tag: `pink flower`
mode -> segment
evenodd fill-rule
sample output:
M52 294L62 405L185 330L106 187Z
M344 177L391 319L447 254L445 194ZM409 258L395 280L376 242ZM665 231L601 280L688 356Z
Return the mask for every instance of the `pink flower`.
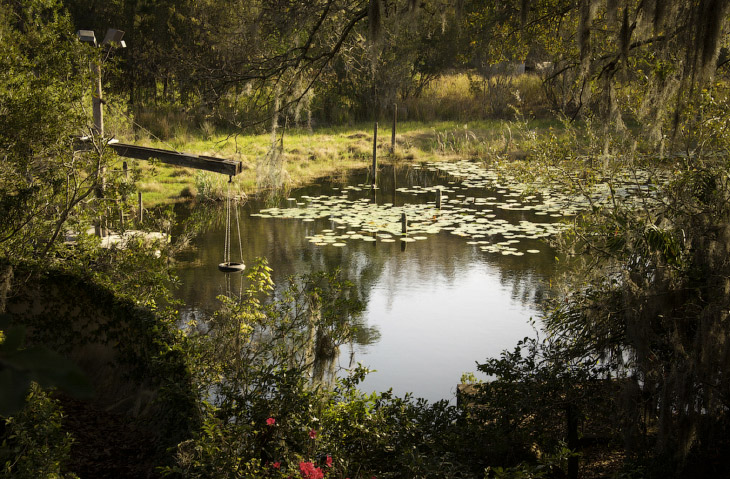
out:
M303 478L308 479L324 479L324 474L320 468L314 466L313 462L302 462L298 465Z
M275 418L271 417L270 417L266 420L266 424L269 426L273 426L274 425L276 421Z
M326 466L328 467L332 467L333 461L332 457L328 455L326 458Z
M315 429L310 429L309 433L309 437L312 439L315 439L317 435L317 431L313 430Z
M279 463L281 462L274 462L272 465L272 467L276 469L280 469L281 464Z

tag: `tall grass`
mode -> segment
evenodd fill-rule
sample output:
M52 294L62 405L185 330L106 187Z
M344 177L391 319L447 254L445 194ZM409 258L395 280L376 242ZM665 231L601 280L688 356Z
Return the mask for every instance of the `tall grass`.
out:
M473 73L457 73L441 76L432 82L419 96L405 99L399 105L399 119L412 121L427 122L450 120L463 122L467 121L493 119L513 119L516 111L528 117L543 116L549 111L549 102L543 90L540 77L533 74L523 74L518 76L494 75L487 77Z
M401 99L398 103L398 121L430 122L443 121L465 122L492 119L515 119L516 111L526 118L543 117L550 111L549 101L543 89L540 77L534 74L510 75L492 75L488 77L472 72L462 72L442 75L430 83L419 95ZM136 132L138 138L152 137L174 146L186 145L197 139L212 140L216 133L220 134L221 124L200 114L189 113L176 106L141 107L135 112ZM255 133L263 133L259 126ZM333 117L323 112L319 113L324 116ZM388 121L389 117L380 120Z

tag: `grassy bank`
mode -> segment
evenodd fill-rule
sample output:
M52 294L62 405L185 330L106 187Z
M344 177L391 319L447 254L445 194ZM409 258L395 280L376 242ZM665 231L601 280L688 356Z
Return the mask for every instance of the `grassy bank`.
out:
M540 120L526 123L497 120L484 120L466 123L447 121L427 123L405 122L397 124L396 149L391 153L391 124L381 125L378 134L378 157L380 162L418 162L469 157L476 158L520 157L527 145L534 137L552 128L559 128L558 121ZM283 175L285 187L296 187L318 178L336 175L344 171L367 167L372 163L373 124L361 124L352 126L318 128L311 131L304 128L290 129L276 139L282 142ZM257 166L266 156L272 145L271 134L247 135L206 134L202 132L186 132L182 137L169 141L149 139L135 141L140 145L206 155L241 161L244 173L234 178L232 189L237 194L254 195L261 191L262 185ZM225 194L228 178L222 175L171 166L153 162L139 161L134 164L140 174L138 184L148 206L177 202L200 196L215 198Z

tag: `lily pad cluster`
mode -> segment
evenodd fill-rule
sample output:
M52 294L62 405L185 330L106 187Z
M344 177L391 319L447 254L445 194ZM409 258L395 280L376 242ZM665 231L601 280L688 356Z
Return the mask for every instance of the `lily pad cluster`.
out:
M520 250L516 247L524 240L538 240L552 236L567 228L567 223L558 220L568 218L587 208L618 198L623 201L636 196L636 191L631 189L628 181L620 187L597 183L582 195L562 192L558 189L535 192L533 188L495 170L487 170L472 161L432 162L424 167L432 171L446 173L448 178L445 185L424 186L414 185L396 189L401 194L428 195L427 202L395 206L391 203L376 204L369 198L350 198L370 189L369 185L362 184L345 187L336 195L304 196L289 199L287 207L269 208L251 216L266 218L285 218L311 222L320 219L329 219L332 226L306 238L312 243L319 246L343 247L349 241L409 242L427 239L429 235L445 232L465 238L468 244L474 245L486 252L520 256L526 253L540 253L534 248ZM407 234L403 234L403 214L407 220ZM436 199L440 189L441 207L437 208Z

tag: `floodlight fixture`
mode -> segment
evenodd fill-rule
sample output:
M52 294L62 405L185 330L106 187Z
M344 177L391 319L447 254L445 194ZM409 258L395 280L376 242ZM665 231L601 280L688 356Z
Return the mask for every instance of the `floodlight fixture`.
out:
M79 30L77 33L79 40L83 42L92 44L93 46L97 46L97 43L94 31L92 30Z
M108 29L104 38L100 46L104 47L104 52L96 60L92 62L91 68L95 78L94 91L92 97L94 128L100 137L104 138L103 108L102 107L103 102L102 95L102 77L101 68L106 59L111 53L114 47L118 47L125 48L126 46L122 38L125 32L115 29ZM98 46L95 35L94 30L80 30L76 32L80 41L91 44L96 47Z
M126 46L125 42L122 39L125 32L120 30L114 29L108 29L104 38L101 44L103 46L119 46L124 49Z

